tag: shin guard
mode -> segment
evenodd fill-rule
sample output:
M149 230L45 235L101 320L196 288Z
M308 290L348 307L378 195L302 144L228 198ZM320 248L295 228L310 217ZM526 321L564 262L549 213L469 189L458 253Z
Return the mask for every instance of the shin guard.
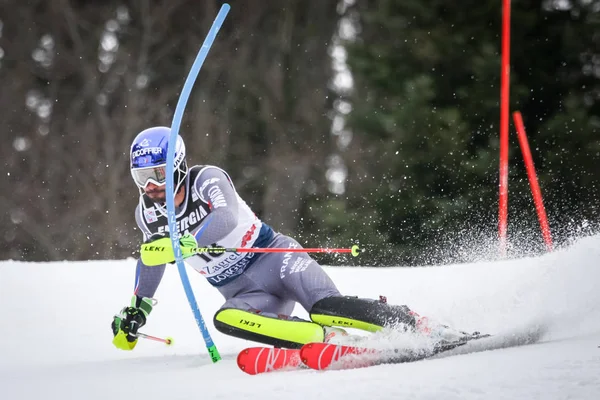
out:
M281 317L265 315L258 311L254 312L230 308L218 310L214 317L214 324L217 330L222 333L243 339L249 340L277 347L286 348L299 348L303 345L310 342L322 342L324 339L324 332L322 327L316 323L292 317L282 316Z
M390 305L383 299L379 300L365 299L349 296L341 297L330 297L322 299L315 303L310 311L311 320L319 324L327 326L339 326L359 329L372 332L376 332L384 328L391 328L408 330L415 328L415 318L411 315L409 307L404 306Z

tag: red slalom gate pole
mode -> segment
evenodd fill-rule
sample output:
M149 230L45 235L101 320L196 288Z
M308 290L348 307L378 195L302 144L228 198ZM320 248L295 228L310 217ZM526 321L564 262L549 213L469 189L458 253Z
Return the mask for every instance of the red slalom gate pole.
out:
M509 144L509 95L510 73L510 12L511 4L510 0L503 0L502 35L501 79L500 108L500 145L499 188L499 219L498 223L500 252L502 256L506 256L507 236L508 202L508 166Z
M526 133L523 122L521 113L517 111L513 113L513 119L515 123L518 137L523 156L524 162L526 167L535 206L543 237L547 247L548 251L552 251L553 245L549 226L540 188L539 185Z

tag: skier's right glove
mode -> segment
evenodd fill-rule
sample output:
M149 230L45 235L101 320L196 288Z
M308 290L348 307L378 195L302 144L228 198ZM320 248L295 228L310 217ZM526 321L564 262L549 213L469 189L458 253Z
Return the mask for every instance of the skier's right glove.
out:
M113 344L118 348L124 350L133 350L137 343L138 338L137 335L138 329L145 325L148 316L152 310L155 300L150 298L140 297L133 295L130 306L123 308L120 313L114 316L111 326L114 335Z

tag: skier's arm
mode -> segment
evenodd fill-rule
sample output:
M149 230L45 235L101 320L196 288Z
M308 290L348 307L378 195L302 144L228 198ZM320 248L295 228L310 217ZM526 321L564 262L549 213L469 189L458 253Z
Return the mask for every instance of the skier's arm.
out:
M118 314L114 315L111 327L114 335L113 344L118 348L124 350L133 350L137 343L138 339L137 335L138 329L144 326L148 317L152 310L155 303L153 296L162 278L165 268L164 264L151 267L146 266L140 259L137 263L136 272L135 289L129 306L125 306ZM141 218L141 210L139 204L135 213L137 225L144 234L144 240L148 239L151 233Z
M135 287L134 294L139 297L145 297L152 298L154 295L162 279L165 269L165 264L154 266L146 266L140 259L137 261ZM144 241L148 239L151 235L147 228L142 220L139 204L136 209L135 216L137 225L144 235Z
M238 222L238 197L227 175L220 169L213 167L206 167L198 176L195 181L193 190L197 192L199 198L210 206L211 212L194 233L199 247L206 246L216 243L234 230Z

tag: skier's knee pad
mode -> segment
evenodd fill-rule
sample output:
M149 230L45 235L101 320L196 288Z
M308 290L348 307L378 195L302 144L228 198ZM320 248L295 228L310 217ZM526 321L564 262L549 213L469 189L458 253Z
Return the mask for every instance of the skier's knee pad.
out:
M350 296L338 296L321 299L313 305L310 311L311 320L319 324L327 326L340 326L359 329L374 332L381 330L383 328L397 328L399 327L411 329L415 326L415 319L411 313L409 308L405 306L389 305L386 301L359 298Z
M316 323L295 318L290 317L286 318L279 318L275 315L271 316L256 312L230 308L226 308L218 311L214 317L214 324L216 329L222 333L243 339L255 341L276 347L289 348L300 348L304 344L312 342L322 342L324 339L324 332L322 327Z

